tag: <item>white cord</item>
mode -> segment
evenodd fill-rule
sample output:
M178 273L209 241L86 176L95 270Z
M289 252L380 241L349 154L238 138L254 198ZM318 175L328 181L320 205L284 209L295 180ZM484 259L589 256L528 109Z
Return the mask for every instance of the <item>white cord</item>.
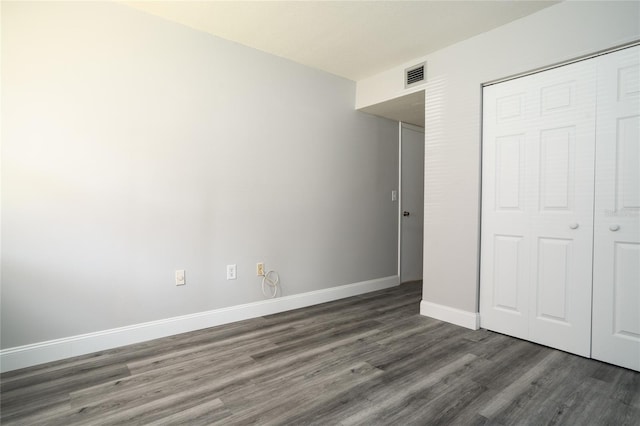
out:
M278 292L279 286L279 274L274 271L269 271L263 276L262 283L262 291L265 296L271 298L275 298ZM272 287L271 294L267 294L266 286Z

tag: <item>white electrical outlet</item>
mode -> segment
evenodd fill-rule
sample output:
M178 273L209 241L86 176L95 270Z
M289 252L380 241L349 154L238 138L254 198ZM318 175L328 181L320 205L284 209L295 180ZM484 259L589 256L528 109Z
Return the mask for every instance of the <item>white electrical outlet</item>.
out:
M237 277L237 273L236 264L231 264L233 265L227 265L227 280L235 280Z
M263 276L265 275L264 264L265 263L259 262L256 266L256 272L258 276Z
M185 274L185 270L176 270L175 273L175 282L177 286L184 285L186 284Z

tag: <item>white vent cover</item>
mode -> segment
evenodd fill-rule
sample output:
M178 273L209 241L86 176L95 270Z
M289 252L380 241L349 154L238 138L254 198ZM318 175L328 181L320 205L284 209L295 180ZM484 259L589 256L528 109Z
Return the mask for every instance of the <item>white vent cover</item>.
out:
M407 88L421 83L425 81L426 79L425 67L426 63L424 61L423 63L415 65L406 69L405 70L405 88Z

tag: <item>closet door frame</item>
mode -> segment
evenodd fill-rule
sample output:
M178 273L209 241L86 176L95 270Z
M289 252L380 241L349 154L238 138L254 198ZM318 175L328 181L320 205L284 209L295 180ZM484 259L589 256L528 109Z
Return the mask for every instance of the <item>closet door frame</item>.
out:
M591 224L593 259L600 259L584 270L591 270L591 286L593 293L588 304L591 311L590 347L588 351L570 351L640 371L640 182L640 66L640 43L636 42L564 64L490 83L484 86L505 82L586 60L597 66L597 109L594 119L596 125L594 149L598 161L594 161L594 170ZM491 311L495 306L496 291L483 285L487 279L493 279L496 271L495 264L487 262L496 252L495 235L487 239L487 229L497 218L487 214L487 206L499 206L496 194L486 190L486 186L496 189L500 183L486 170L501 154L495 145L486 142L497 136L484 120L497 120L498 113L488 105L496 99L487 99L483 90L482 208L481 221L480 321L482 327L545 344L536 338L524 318L528 314L527 309L536 311L535 303L527 304L517 298L531 298L532 288L522 283L532 276L531 265L520 265L524 259L535 257L530 244L522 244L525 232L503 239L504 247L513 246L510 274L501 274L519 283L506 294L511 297L511 307L495 315ZM513 144L506 152L518 158L518 166L504 169L513 177L510 187L518 196L512 199L510 207L516 211L526 204L521 201L522 176L530 176L530 171L522 171L522 153L527 150ZM519 146L526 139L524 133L512 132L512 139L519 135ZM577 220L570 227L580 228L581 224ZM501 330L494 327L496 322L503 324ZM580 220L587 227L589 221Z

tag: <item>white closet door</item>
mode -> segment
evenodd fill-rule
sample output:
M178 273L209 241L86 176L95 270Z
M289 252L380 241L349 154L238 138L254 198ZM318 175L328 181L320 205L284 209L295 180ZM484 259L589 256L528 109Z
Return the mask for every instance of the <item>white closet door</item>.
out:
M633 47L599 58L598 77L598 102L595 224L594 246L593 317L592 357L597 359L640 371L640 47Z
M531 249L530 340L546 345L584 356L590 356L591 328L591 310L594 183L596 75L596 63L585 61L537 74L535 106L539 114L530 124L535 135L530 160L531 180L527 194L531 206L530 225L532 232Z
M481 254L480 315L481 327L525 339L529 338L529 324L530 241L532 236L529 224L530 207L526 194L529 176L527 162L532 152L531 143L534 137L528 126L528 120L533 113L531 100L535 95L529 79L518 79L483 88L483 134Z
M582 62L484 88L482 229L481 248L481 327L523 338L585 356L590 355L591 313L591 276L593 221L593 169L595 145L595 63Z

